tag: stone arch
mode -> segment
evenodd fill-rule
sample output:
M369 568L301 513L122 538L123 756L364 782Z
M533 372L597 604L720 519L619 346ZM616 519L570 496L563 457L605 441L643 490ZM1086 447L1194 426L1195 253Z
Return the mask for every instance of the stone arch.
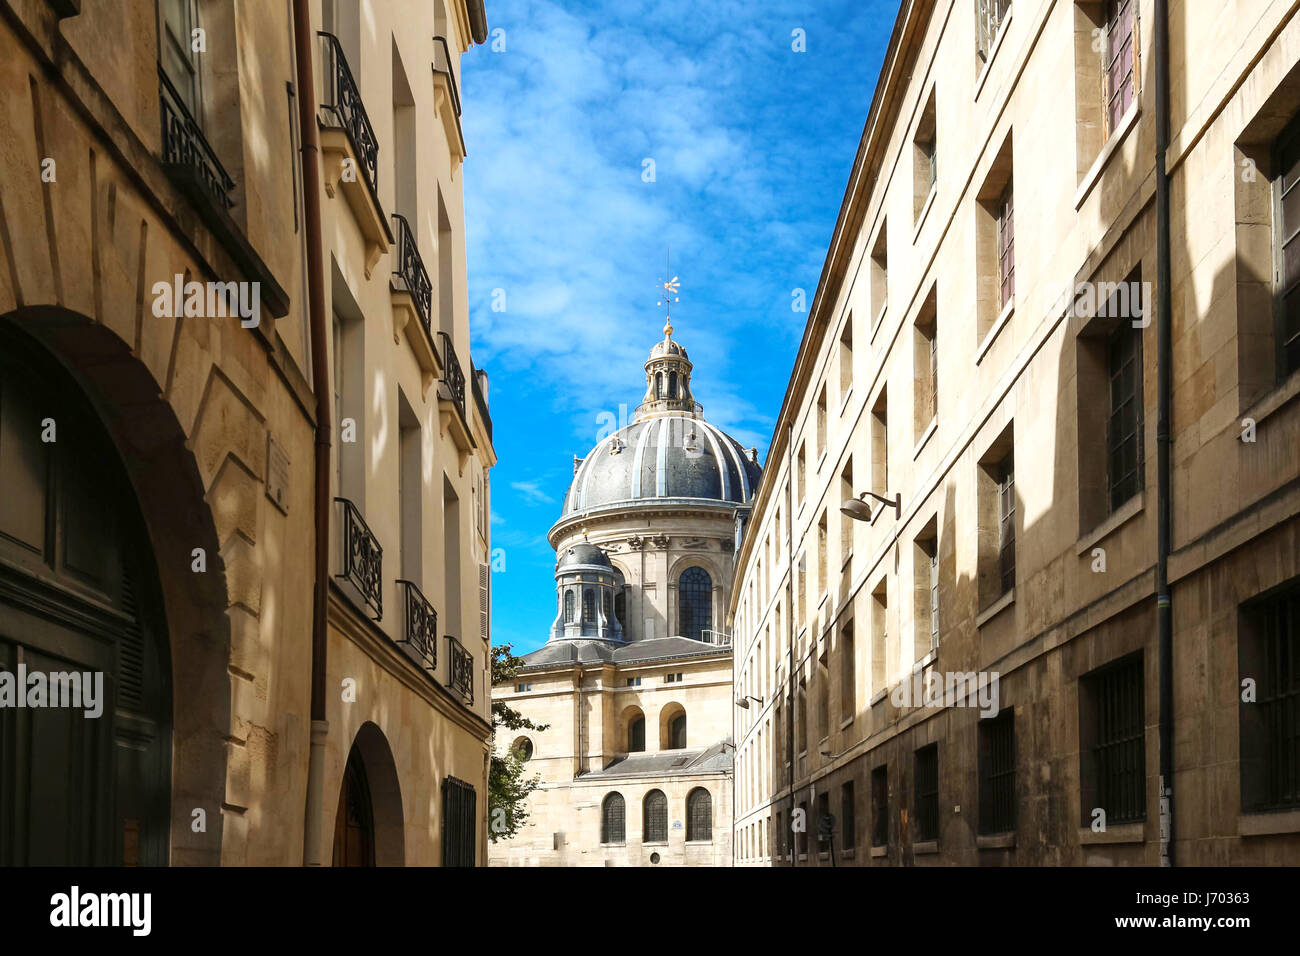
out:
M728 599L729 582L733 573L727 556L713 553L686 553L675 556L669 566L668 579L670 585L671 605L668 609L671 623L670 632L675 634L680 631L681 594L679 589L681 574L690 567L700 567L709 574L712 584L711 616L713 629L719 630L725 617Z
M228 801L226 764L229 738L233 735L229 673L231 625L225 568L215 522L196 458L188 445L186 432L150 369L116 332L78 313L54 306L31 306L0 316L0 336L9 340L5 347L27 348L38 358L44 357L97 417L130 484L156 564L158 596L166 624L171 693L171 770L169 863L215 865L222 861L222 803ZM206 555L206 573L192 573L192 551L200 547ZM196 834L191 826L193 809L205 810L207 829ZM95 474L96 461L86 461L88 473Z
M399 777L391 748L382 730L373 722L365 721L353 739L347 760L359 760L364 770L364 779L367 789L366 796L373 828L373 864L377 866L402 866L405 862L405 836L404 813ZM341 801L347 769L341 774L335 789ZM335 808L336 834L341 804L336 800Z
M645 714L640 706L634 704L625 707L619 717L618 730L619 736L617 748L627 753L644 752L646 748L646 739L645 735L646 725Z

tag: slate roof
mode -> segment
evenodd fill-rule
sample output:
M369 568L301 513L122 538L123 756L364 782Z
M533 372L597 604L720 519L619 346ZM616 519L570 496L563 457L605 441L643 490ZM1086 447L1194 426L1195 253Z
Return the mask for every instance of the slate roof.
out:
M680 658L707 657L730 655L731 645L718 645L677 636L615 644L607 641L588 639L572 639L552 641L541 648L523 656L520 670L570 663L594 664L601 663L626 664Z
M581 775L582 780L639 776L667 776L713 774L728 772L732 766L732 745L730 740L723 740L704 750L676 750L654 753L638 753L616 758L602 770L589 772Z

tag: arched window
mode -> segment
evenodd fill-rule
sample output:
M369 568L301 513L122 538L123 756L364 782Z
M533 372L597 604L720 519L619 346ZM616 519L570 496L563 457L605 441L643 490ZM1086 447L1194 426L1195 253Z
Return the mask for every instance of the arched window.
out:
M668 397L674 400L677 396L677 384L678 378L676 370L669 373L669 392Z
M655 373L654 399L660 399L662 396L662 388L663 384L662 377L662 373Z
M710 792L703 788L696 788L688 794L686 803L687 815L687 841L712 841L712 813Z
M626 621L626 594L624 586L620 586L617 591L614 601L614 614L626 637L627 626Z
M680 635L690 639L699 641L704 639L703 631L712 628L712 584L710 575L702 568L695 566L687 569L680 574L678 589Z
M643 805L643 842L668 842L668 803L665 795L662 791L655 789L646 794Z
M645 719L643 715L639 715L632 718L628 726L628 752L645 752Z
M687 745L687 718L684 712L673 718L669 726L669 744L668 749L684 749Z
M602 817L601 844L625 843L625 805L623 796L615 791L606 796L602 805Z
M612 624L612 594L608 588L602 588L602 605L604 617L607 625Z
M584 624L594 623L595 619L595 603L594 590L591 588L586 588L583 593L582 610L582 620Z
M566 590L564 594L564 624L573 623L574 619L575 605L574 592L571 590Z

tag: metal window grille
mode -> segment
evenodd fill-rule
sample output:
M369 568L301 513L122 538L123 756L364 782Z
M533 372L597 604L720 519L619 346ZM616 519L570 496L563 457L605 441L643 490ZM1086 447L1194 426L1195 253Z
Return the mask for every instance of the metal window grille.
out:
M1004 710L997 717L980 720L979 725L979 832L988 834L1012 831L1016 827L1014 713L1010 710Z
M643 842L668 842L668 807L666 797L662 791L653 790L646 795L644 802Z
M1142 485L1142 454L1141 333L1125 318L1106 343L1107 364L1110 390L1110 411L1107 442L1108 464L1109 504L1112 512L1137 493Z
M938 840L939 832L939 811L938 792L939 788L938 749L937 744L932 744L915 751L914 810L916 821L916 840L923 842Z
M444 866L471 867L475 865L476 851L475 825L476 819L476 790L469 784L449 776L443 782L443 819L442 834Z
M1145 764L1144 679L1142 657L1106 669L1090 679L1095 716L1092 753L1099 806L1105 810L1108 824L1138 821L1145 818Z
M602 819L601 842L605 844L625 842L625 801L620 793L611 793L605 798L602 808Z

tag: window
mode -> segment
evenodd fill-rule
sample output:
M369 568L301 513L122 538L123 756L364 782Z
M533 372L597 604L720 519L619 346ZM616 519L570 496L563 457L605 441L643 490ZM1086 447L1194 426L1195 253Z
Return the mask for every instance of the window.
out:
M820 732L819 739L825 740L830 734L830 679L829 656L829 637L823 641L823 649L818 659L817 675L817 714L818 728Z
M786 833L784 812L778 810L775 815L771 842L774 856L778 859L783 859L786 854Z
M977 55L982 65L987 63L1011 5L1011 0L975 0L977 25Z
M573 623L575 611L575 599L573 590L566 590L564 594L564 623L568 624Z
M889 829L887 765L882 765L873 769L871 776L872 845L878 847L888 846Z
M687 745L687 718L685 713L681 713L671 719L668 725L668 735L666 749L685 749Z
M642 677L628 677L626 680L626 686L631 687L640 687L642 682Z
M1014 476L1014 424L1009 422L979 460L977 472L978 546L978 585L979 607L981 611L994 604L1015 586L1015 524L1016 510Z
M1240 620L1239 657L1240 679L1253 678L1257 684L1255 701L1240 703L1240 733L1242 806L1250 812L1300 808L1300 589L1293 586L1280 595L1242 608Z
M203 125L201 78L197 54L193 49L192 34L199 24L197 0L157 0L159 65L184 105L199 124Z
M851 558L853 550L856 521L841 511L839 521L840 557L841 570L845 567ZM851 455L846 462L840 477L840 500L844 501L856 497L853 485L853 460Z
M712 809L710 792L703 788L696 788L688 794L686 803L687 817L687 841L712 841Z
M625 804L624 799L620 793L614 792L607 795L602 805L601 844L621 844L625 842Z
M853 315L851 311L844 324L839 343L839 386L838 399L842 406L852 386L853 376Z
M665 683L681 683L683 680L683 673L678 672L676 673L672 673L665 675Z
M887 674L886 660L888 635L887 620L888 614L887 579L882 577L872 595L871 676L871 691L874 696L886 688Z
M1104 68L1106 100L1107 136L1114 132L1134 99L1135 50L1134 37L1134 5L1132 0L1107 0L1106 47Z
M799 809L804 822L804 830L795 832L795 837L796 851L800 858L806 857L807 851L807 828L812 822L809 817L807 801L802 801L799 805Z
M831 837L826 828L834 822L830 819L830 811L829 792L823 791L817 795L815 816L809 823L816 831L817 835L818 851L823 854L828 853Z
M1008 131L993 157L977 193L974 205L977 279L975 309L976 343L984 343L998 321L1006 313L1014 298L1014 275L1015 269L1013 213L1013 133ZM979 362L983 360L983 353L977 353Z
M515 686L516 692L526 692L532 690L532 683L520 683Z
M918 658L938 647L940 634L939 597L939 554L937 530L937 516L933 516L916 538L914 550L916 643L914 650Z
M998 488L999 572L1001 593L1006 593L1015 587L1015 501L1014 478L1014 455L1009 451L1000 464Z
M806 496L807 488L807 444L802 442L797 457L797 478L795 484L795 496L801 506Z
M612 594L609 589L602 588L602 610L606 626L611 625L613 618L613 601Z
M1110 410L1107 435L1107 463L1110 508L1112 512L1142 488L1142 408L1141 330L1133 328L1130 322L1123 322L1111 335L1106 344L1107 366L1110 388Z
M918 315L914 328L914 357L915 405L914 438L919 441L931 422L936 419L938 407L937 391L938 386L937 343L937 287L932 287Z
M1274 148L1273 213L1274 233L1275 321L1277 349L1278 379L1284 380L1300 368L1300 202L1300 194L1293 190L1300 177L1300 116L1291 121L1279 137Z
M582 623L587 624L595 623L595 593L593 588L585 588L583 592L582 605Z
M844 851L854 850L856 844L856 827L854 786L853 782L849 781L841 785L841 846Z
M475 830L476 818L476 791L471 785L452 777L447 777L443 783L443 824L442 828L443 866L452 867L471 867L475 865L476 847Z
M992 717L978 721L979 833L992 834L1015 831L1017 815L1016 792L1016 755L1013 710L1007 709Z
M938 744L934 743L915 751L914 809L916 821L916 841L921 842L937 841L939 835L938 760Z
M871 430L871 490L885 497L889 496L887 391L882 389L872 409Z
M935 94L932 88L913 137L914 195L914 220L918 220L933 189L937 182L937 144Z
M816 412L816 450L819 458L826 452L827 434L827 386L823 384L818 397Z
M663 792L656 789L649 792L644 799L643 806L643 842L668 842L668 804L667 799Z
M1008 182L998 202L997 228L998 234L998 275L1000 294L1000 306L1004 308L1013 300L1015 287L1014 229L1013 210L1014 205L1013 192L1013 184Z
M887 306L887 278L888 274L887 235L887 219L882 221L871 249L869 280L869 290L871 306L872 333L877 328Z
M511 750L520 761L525 762L531 759L534 752L534 747L530 739L525 736L517 739L512 745Z
M639 715L632 718L628 726L628 752L645 752L645 719L643 715Z
M841 685L840 718L842 722L851 719L856 715L856 657L853 619L850 618L842 627L840 633L840 679Z
M1080 739L1083 825L1091 825L1096 808L1104 810L1106 826L1145 820L1145 726L1143 658L1140 653L1088 674L1080 682Z
M704 639L704 631L712 628L712 583L710 575L701 567L690 567L683 571L679 579L678 591L680 634L689 639L699 641Z

